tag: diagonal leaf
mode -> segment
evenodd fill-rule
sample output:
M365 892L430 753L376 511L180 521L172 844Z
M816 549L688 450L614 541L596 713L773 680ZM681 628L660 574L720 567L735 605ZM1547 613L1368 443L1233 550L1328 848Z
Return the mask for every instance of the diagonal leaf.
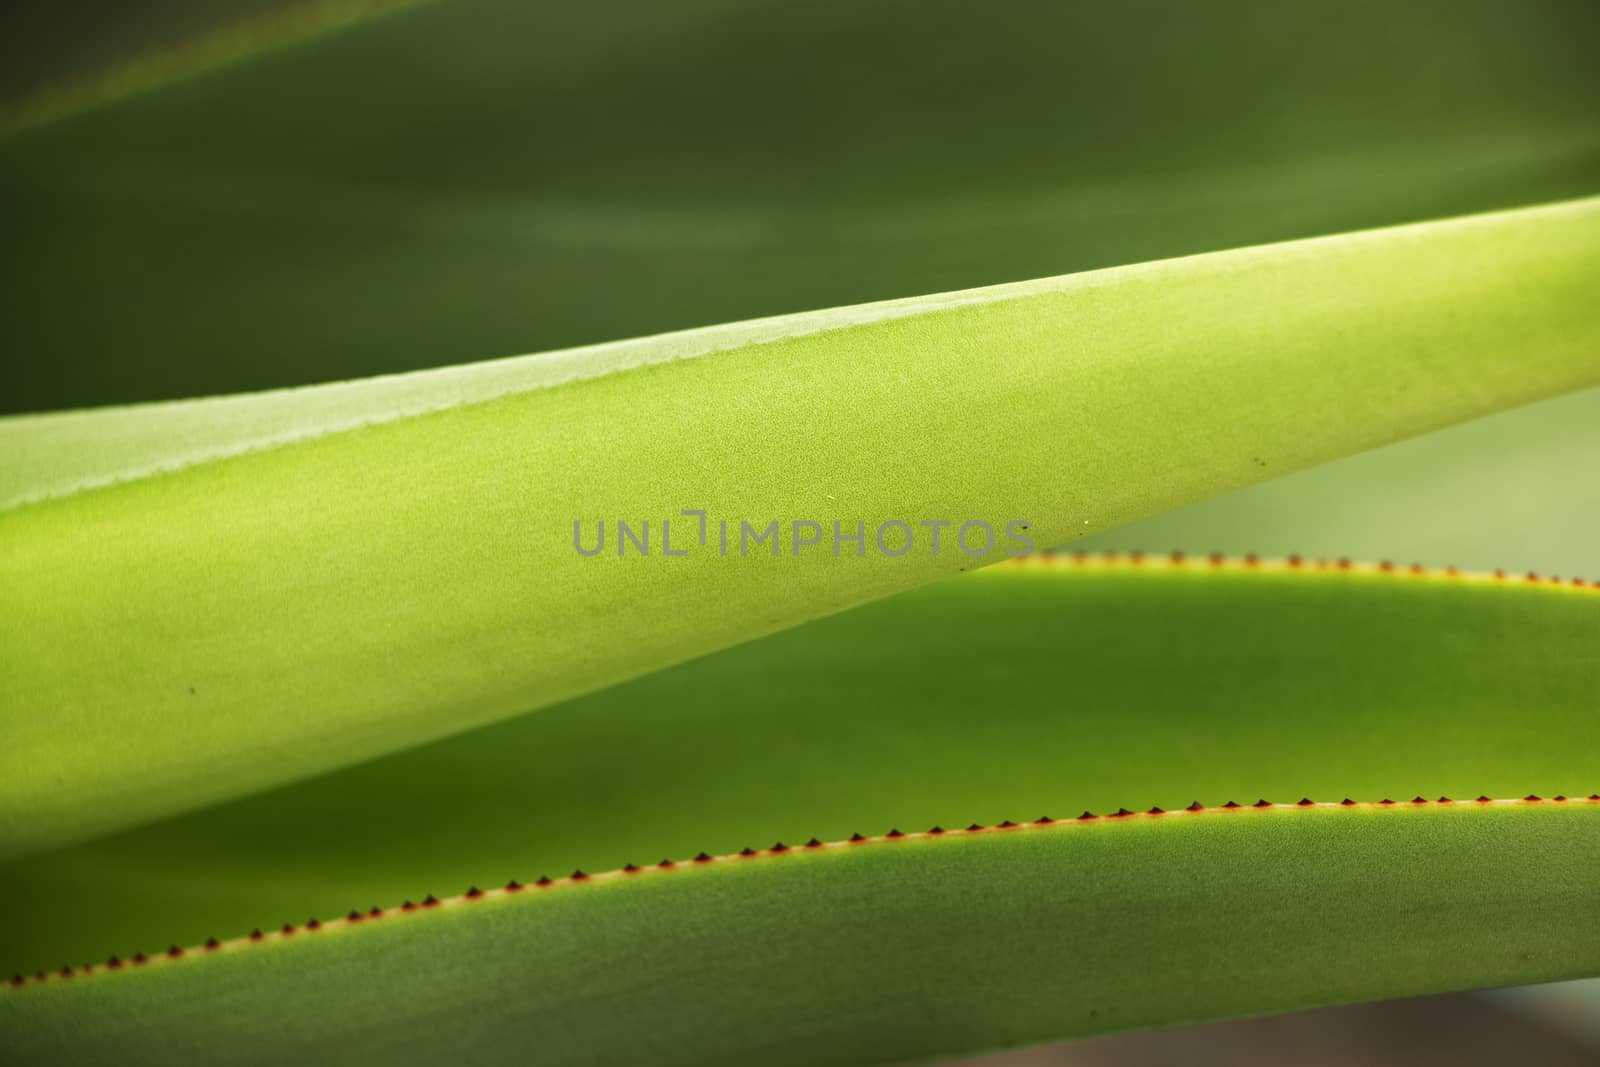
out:
M237 417L213 421L183 403L0 422L13 497L48 496L0 514L0 580L11 604L0 625L10 676L0 709L0 856L48 846L312 774L507 716L1000 557L1020 542L996 539L987 555L867 552L719 556L710 544L681 558L589 558L574 552L575 521L663 521L693 507L739 523L878 529L883 521L1027 523L1034 543L1049 544L1260 479L1600 379L1590 279L1598 265L1600 201L1582 202L1193 258L787 321L781 337L683 358L684 335L578 354L573 379L552 387L545 360L485 365L421 382L440 410L408 416L387 381L342 387L287 444L247 435L285 402L271 394L222 402ZM495 387L462 403L463 380Z
M573 548L575 521L664 520L696 507L735 521L873 530L886 520L1027 523L1034 543L1051 544L1240 485L1600 379L1590 285L1597 263L1600 200L1193 258L790 321L782 338L681 359L683 336L626 347L637 368L619 373L617 347L574 357L585 377L550 387L539 359L460 372L472 381L519 379L514 390L460 404L460 375L429 378L441 411L405 417L384 382L341 388L319 427L275 446L170 405L2 423L13 495L51 497L0 514L0 580L11 604L0 623L10 678L0 708L0 855L47 846L294 779L488 722L1000 557L951 551L849 555L720 556L707 546L683 559L582 558ZM229 401L242 426L281 401L270 395ZM197 434L215 446L207 463L188 452ZM107 453L135 457L127 471L104 465ZM153 456L178 468L149 476ZM133 480L78 491L124 473Z

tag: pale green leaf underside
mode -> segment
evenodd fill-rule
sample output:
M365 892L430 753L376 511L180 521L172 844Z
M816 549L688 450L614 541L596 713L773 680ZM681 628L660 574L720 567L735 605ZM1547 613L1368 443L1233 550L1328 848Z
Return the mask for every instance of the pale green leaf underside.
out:
M1148 1025L1349 1000L1570 977L1600 972L1600 803L1583 799L1600 779L1600 729L1591 713L1600 594L1586 586L1314 567L1122 560L999 568L875 603L535 714L317 780L0 868L1 907L30 918L8 932L11 967L51 967L320 917L505 882L806 840L1113 810L1204 803L1454 796L1457 803L1189 813L837 847L604 879L309 932L116 975L101 973L0 992L0 1024L20 1055L144 1062L183 1052L209 1062L265 1062L311 1051L336 1063L380 1056L402 1062L518 1056L559 1064L634 1057L673 1062L880 1062ZM1543 794L1540 803L1477 805L1476 794ZM615 1045L617 1018L629 1019L627 1048Z
M1600 201L1586 201L1176 260L719 332L701 340L735 347L690 358L689 334L554 357L581 378L555 386L540 358L297 394L53 416L0 424L14 500L66 492L0 514L0 578L10 601L0 626L9 679L0 707L0 854L19 854L250 792L481 725L982 563L958 554L795 558L580 559L570 545L573 519L662 518L696 506L728 519L878 523L888 518L1026 520L1045 545L1460 420L1600 382L1590 280L1600 268ZM75 492L119 473L177 464L180 470ZM424 394L445 410L406 416Z
M1165 550L1177 545L1232 554L1338 556L1450 565L1477 570L1539 571L1567 576L1600 576L1600 480L1582 476L1600 455L1600 388L1587 390L1504 412L1218 496L1074 542L1072 548Z

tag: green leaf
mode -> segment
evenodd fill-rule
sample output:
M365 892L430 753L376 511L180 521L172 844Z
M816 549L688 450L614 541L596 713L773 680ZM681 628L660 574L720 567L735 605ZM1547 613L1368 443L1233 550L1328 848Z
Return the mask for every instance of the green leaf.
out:
M1592 212L1564 240L1507 235L1428 255L1223 284L1185 267L1019 287L963 306L857 309L323 390L0 422L0 677L26 683L0 702L0 841L0 961L28 967L206 937L492 879L859 829L1215 796L1593 789L1592 602L1543 582L1500 590L1359 572L1276 588L1277 571L1183 573L1089 565L1069 589L984 578L812 625L577 700L558 699L957 568L686 563L677 574L578 576L553 547L572 507L720 508L731 518L935 518L943 508L1018 508L1063 537L1595 379L1583 280L1595 274ZM332 0L153 54L121 88L180 79L77 116L0 140L8 374L0 410L26 410L299 384L1587 195L1597 185L1592 12L1577 4L1087 5L891 3L609 5L453 0L262 54L322 20L387 2ZM1153 816L1026 831L824 849L551 889L541 901L454 903L409 928L383 920L125 975L0 993L0 1060L66 1059L519 1058L886 1060L1128 1025L1594 971L1593 810L1556 800L1488 805ZM1257 487L1128 529L1122 544L1362 553L1594 572L1586 397L1578 395ZM141 26L206 25L272 0L232 0L197 14L140 4ZM47 39L21 31L0 94L50 61ZM429 742L549 700L560 706ZM1509 357L1569 356L1519 373Z
M1331 563L1056 557L934 584L515 720L330 776L0 868L0 909L35 917L0 954L27 968L94 959L185 945L183 958L33 983L0 996L0 1025L20 1055L144 1062L183 1049L208 1062L256 1062L298 1053L425 1063L442 1055L581 1063L616 1055L680 1062L885 1062L1146 1025L1600 972L1594 856L1600 844L1600 727L1592 713L1600 594L1592 585ZM513 877L528 889L461 898L468 883L499 887ZM393 910L432 891L447 902L441 909ZM334 917L374 904L386 912L349 924ZM673 869L601 873L668 857ZM627 1049L615 1046L617 1018L629 1019ZM254 925L272 936L234 944ZM701 849L728 859L685 863Z
M1094 550L1188 545L1231 553L1334 555L1452 564L1471 569L1537 570L1570 576L1600 576L1600 480L1582 476L1600 453L1600 390L1592 389L1484 418L1209 499L1075 542L1073 547Z
M575 522L668 520L693 507L738 524L877 530L884 521L1021 524L1043 546L1365 448L1600 380L1589 278L1599 269L1600 202L1594 200L1205 256L460 369L304 392L15 419L0 423L11 508L0 516L0 580L11 604L0 625L10 665L0 716L0 856L18 854L279 784L516 714L1021 550L999 537L982 557L920 545L906 555L805 553L721 557L709 544L681 559L583 558L573 548Z

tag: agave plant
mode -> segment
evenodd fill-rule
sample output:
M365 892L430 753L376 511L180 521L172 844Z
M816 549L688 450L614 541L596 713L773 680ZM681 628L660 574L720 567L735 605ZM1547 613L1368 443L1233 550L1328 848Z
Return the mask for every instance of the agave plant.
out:
M18 1062L439 1062L904 1062L1142 1027L1600 974L1599 583L1572 574L1594 564L1600 443L1600 222L1586 7L1072 9L640 7L626 25L584 7L443 3L251 7L177 49L164 22L144 58L84 76L67 59L7 113L9 415L0 419L0 909L0 1050Z

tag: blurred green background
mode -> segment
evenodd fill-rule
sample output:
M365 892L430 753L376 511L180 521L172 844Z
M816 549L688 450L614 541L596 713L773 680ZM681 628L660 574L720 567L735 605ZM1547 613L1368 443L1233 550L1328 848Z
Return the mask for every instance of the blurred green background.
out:
M67 9L27 0L3 15L6 101L26 124L30 95L148 50L173 74L195 56L167 47L242 18L263 46L255 56L0 138L0 312L6 353L0 411L19 412L290 385L500 356L742 318L963 287L1592 193L1600 184L1600 6L1585 0L1258 3L813 2L435 0L277 48L264 9L347 12L350 3L160 0Z

